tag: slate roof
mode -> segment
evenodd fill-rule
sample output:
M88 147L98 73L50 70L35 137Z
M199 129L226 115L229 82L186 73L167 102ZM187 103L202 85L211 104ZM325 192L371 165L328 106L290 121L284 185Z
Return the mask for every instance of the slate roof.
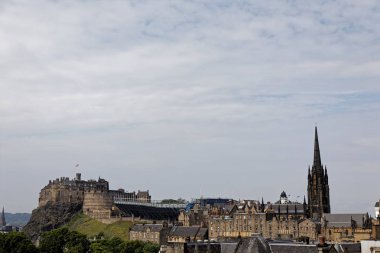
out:
M237 242L232 242L227 243L223 243L219 244L221 245L221 253L228 253L235 252L236 249L238 244Z
M255 236L254 237L246 238L241 239L241 240L238 244L237 248L236 253L271 253L271 251L270 247L268 243L263 237Z
M324 216L327 222L327 227L351 227L351 218L355 221L357 226L360 227L364 226L363 225L363 217L365 217L365 214L324 214Z
M304 213L304 209L303 204L272 204L272 209L274 213L278 213L278 210L280 206L280 213L282 214L286 214L288 208L288 213L291 214L295 214L295 210L297 209L297 214L302 214Z
M186 237L194 238L198 236L200 237L204 237L206 236L208 231L207 228L202 228L199 226L175 226L170 230L169 235L169 236L173 236Z
M149 228L151 232L159 232L163 229L163 225L161 224L136 224L132 227L131 231L139 232L143 232L147 230Z
M339 252L352 253L361 253L361 244L359 243L343 243L339 245L340 250L342 250Z
M270 244L271 252L274 253L318 253L318 250L316 246L314 245L294 244Z
M197 236L205 238L206 236L207 238L208 233L208 229L206 228L200 228L198 232Z

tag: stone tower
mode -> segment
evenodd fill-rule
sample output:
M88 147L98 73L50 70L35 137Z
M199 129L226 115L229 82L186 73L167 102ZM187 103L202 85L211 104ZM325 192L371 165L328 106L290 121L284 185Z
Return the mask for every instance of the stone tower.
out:
M310 217L315 218L321 218L323 213L330 213L330 200L328 179L327 168L323 168L321 160L318 137L317 127L315 127L314 155L314 159L311 171L309 166L308 174L308 212Z
M5 226L6 226L6 222L5 218L4 207L3 207L0 219L0 227Z

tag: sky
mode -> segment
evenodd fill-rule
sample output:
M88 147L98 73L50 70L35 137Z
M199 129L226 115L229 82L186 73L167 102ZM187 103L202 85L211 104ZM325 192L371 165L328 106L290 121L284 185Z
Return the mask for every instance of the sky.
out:
M374 215L374 203L380 199L378 190L380 170L380 1L311 1L299 0L211 1L77 0L2 0L0 4L0 204L9 212L30 212L37 207L39 191L53 178L74 176L79 171L84 179L106 178L112 189L123 188L127 191L149 190L153 199L215 197L277 201L283 189L293 201L302 201L307 189L307 168L313 161L314 126L318 126L322 162L328 168L332 213L367 212Z

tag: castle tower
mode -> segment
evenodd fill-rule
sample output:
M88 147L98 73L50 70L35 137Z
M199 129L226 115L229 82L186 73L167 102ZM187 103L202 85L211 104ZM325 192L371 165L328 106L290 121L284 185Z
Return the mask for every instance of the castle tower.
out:
M6 226L6 222L5 217L4 207L3 207L0 219L0 227L5 226Z
M309 166L308 175L308 208L309 216L315 218L321 218L323 213L330 213L330 200L328 180L327 168L324 169L321 160L319 145L318 135L317 131L317 127L315 127L314 155L314 159L311 171Z

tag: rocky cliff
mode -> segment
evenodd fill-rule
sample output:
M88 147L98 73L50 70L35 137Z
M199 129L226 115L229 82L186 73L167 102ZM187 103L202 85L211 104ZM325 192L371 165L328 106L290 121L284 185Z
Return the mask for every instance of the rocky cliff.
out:
M63 226L71 220L73 216L82 211L82 207L83 203L82 202L62 203L64 202L51 203L49 202L45 205L37 208L33 210L31 217L29 221L23 230L33 241L36 241L41 233Z

